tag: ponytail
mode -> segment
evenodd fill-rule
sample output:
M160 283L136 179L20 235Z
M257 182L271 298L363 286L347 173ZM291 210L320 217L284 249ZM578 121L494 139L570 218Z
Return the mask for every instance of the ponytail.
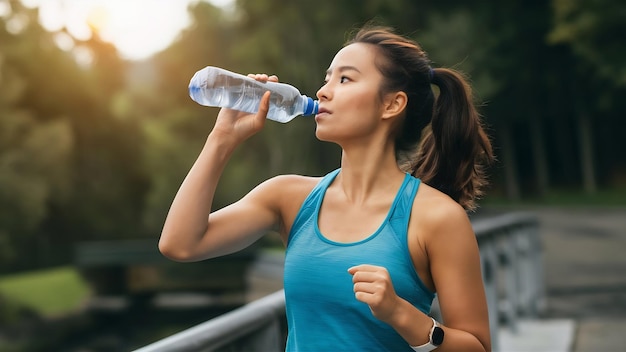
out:
M409 96L405 116L395 132L395 144L396 158L401 168L448 195L467 210L472 210L476 208L475 200L481 195L486 182L484 167L494 159L490 142L482 126L479 115L474 105L471 89L465 78L458 71L442 68L432 69L430 61L418 43L405 37L393 33L392 29L384 27L368 26L359 31L347 44L358 43L365 43L373 45L378 49L382 59L375 62L384 79L381 88L381 93L404 91ZM439 90L438 98L433 95L432 85L438 86Z
M431 123L425 129L412 172L413 175L420 178L426 183L447 194L467 210L475 210L476 206L475 201L481 195L486 182L484 171L485 165L493 161L494 157L489 139L483 128L479 115L474 105L471 88L464 77L458 72L450 69L438 68L431 71L431 83L439 87L439 94L435 101Z

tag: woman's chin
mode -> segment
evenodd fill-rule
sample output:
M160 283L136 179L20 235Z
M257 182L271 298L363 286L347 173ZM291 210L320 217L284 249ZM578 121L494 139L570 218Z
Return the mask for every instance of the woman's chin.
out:
M318 140L325 142L334 142L334 139L332 138L332 134L328 133L330 131L326 131L322 128L319 128L319 125L316 129L315 135Z

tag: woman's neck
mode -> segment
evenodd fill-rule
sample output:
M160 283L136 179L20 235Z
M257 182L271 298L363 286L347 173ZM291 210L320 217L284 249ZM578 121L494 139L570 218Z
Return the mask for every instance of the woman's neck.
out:
M361 203L372 197L378 197L389 192L395 193L402 182L404 178L404 174L398 167L393 143L379 144L371 143L364 147L353 146L349 148L344 148L342 152L341 168L341 172L338 176L337 185L341 187L347 198L356 203Z

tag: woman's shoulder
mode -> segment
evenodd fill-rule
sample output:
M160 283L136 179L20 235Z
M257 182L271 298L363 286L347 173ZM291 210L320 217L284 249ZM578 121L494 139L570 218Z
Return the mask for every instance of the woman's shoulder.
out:
M262 190L263 196L272 207L280 214L281 219L281 234L286 243L289 230L301 207L305 200L315 187L322 179L322 177L313 177L297 175L280 175L269 179L259 186Z
M426 184L422 183L414 200L411 216L417 220L415 223L419 224L425 234L456 232L460 230L467 230L468 226L471 226L468 215L464 208L458 203L444 193Z
M317 183L319 183L322 177L305 176L301 175L293 174L283 174L271 178L264 182L269 187L283 188L285 187L291 189L309 188L313 188Z
M254 191L276 199L277 197L286 200L302 199L306 197L320 181L323 177L315 177L290 174L285 174L272 177L260 184Z

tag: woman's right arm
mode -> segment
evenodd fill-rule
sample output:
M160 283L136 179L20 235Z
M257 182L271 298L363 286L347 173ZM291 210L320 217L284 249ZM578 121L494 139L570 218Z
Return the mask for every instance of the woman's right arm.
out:
M164 256L177 261L197 261L230 253L244 248L255 241L267 230L276 226L280 218L279 206L274 193L280 182L275 179L264 182L236 203L212 213L212 204L218 182L226 164L236 147L249 137L261 130L265 122L269 104L269 91L263 97L257 114L248 114L226 109L220 111L216 123L201 152L182 184L173 201L165 222L159 242L159 249ZM258 80L268 80L268 76L262 75ZM276 80L273 76L270 80Z

